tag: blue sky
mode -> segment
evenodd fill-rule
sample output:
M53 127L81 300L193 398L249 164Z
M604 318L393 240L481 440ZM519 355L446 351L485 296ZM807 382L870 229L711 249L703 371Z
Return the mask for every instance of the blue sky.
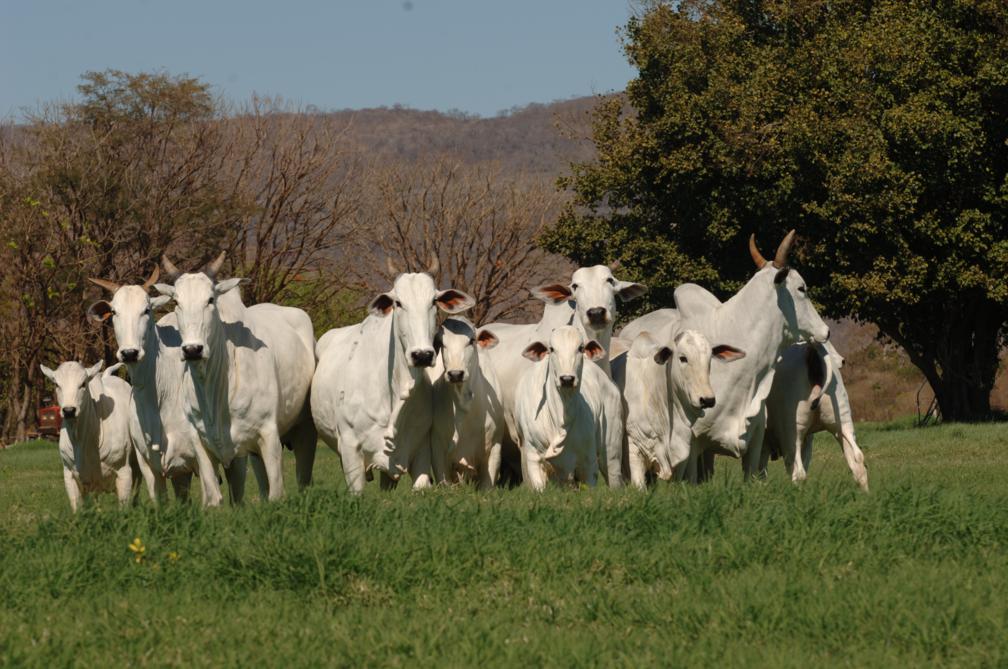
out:
M21 109L42 101L73 98L82 71L115 68L132 72L157 69L199 76L229 98L240 101L255 93L281 96L297 104L336 109L401 104L421 109L457 109L489 116L513 106L622 89L633 74L620 49L616 29L625 23L632 8L627 0L351 0L326 2L246 0L242 2L206 0L0 0L0 117L18 116Z

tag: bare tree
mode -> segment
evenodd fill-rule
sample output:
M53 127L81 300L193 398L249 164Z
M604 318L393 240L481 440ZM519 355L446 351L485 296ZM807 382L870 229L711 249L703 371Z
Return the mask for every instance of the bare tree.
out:
M385 270L387 257L398 270L422 271L436 257L441 265L437 282L467 290L478 302L468 315L477 323L528 317L537 306L529 302L528 288L570 272L566 259L542 251L536 244L537 236L555 217L565 197L545 180L505 178L495 166L464 165L446 156L422 164L400 163L378 171L372 208L368 210L369 234L361 238L361 255L369 260L362 264L377 274L362 277L369 286L384 291L392 278Z

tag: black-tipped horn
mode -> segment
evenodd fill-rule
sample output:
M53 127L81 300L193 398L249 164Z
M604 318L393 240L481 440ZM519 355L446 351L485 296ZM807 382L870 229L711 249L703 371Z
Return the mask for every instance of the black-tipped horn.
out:
M796 233L793 228L785 237L778 248L773 262L774 266L779 269L787 266L787 259Z
M768 263L759 251L756 245L754 232L750 237L749 244L749 250L752 258L758 270L761 269Z
M169 259L166 254L162 256L162 264L165 270L167 278L171 281L175 281L182 273Z
M221 251L217 258L206 266L205 273L209 278L214 279L220 271L226 258L226 251Z
M388 272L393 278L397 277L400 273L398 269L393 262L392 258L386 255L386 268Z
M435 278L440 271L440 262L438 257L436 254L432 254L431 261L427 268L426 273Z

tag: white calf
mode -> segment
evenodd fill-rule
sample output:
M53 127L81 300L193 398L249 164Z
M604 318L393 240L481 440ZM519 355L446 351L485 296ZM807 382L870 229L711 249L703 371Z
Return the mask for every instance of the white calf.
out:
M524 480L535 490L544 490L548 477L558 482L579 481L595 486L599 468L599 453L620 453L623 447L622 402L618 388L598 365L584 363L585 357L593 361L606 353L594 339L586 342L580 330L572 325L554 329L548 344L534 341L522 354L536 362L522 377L518 385L516 412Z
M63 362L55 371L42 365L41 370L56 386L56 394L63 420L59 442L59 451L63 466L65 488L73 511L77 511L83 498L94 493L115 491L121 504L126 504L135 481L139 483L139 473L129 429L130 385L112 374L120 365L110 368L103 377L99 375L105 363L101 361L86 370L78 361Z
M498 344L497 336L487 329L477 330L467 319L454 317L445 320L434 340L435 349L439 349L443 374L436 379L433 386L434 409L431 438L433 476L437 482L464 482L477 480L481 489L490 489L496 482L501 464L501 447L507 432L496 375L482 352Z

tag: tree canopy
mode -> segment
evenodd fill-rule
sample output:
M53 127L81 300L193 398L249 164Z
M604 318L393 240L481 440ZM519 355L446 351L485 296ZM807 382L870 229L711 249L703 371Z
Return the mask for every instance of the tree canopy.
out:
M725 297L753 272L745 248L750 233L772 248L789 228L798 229L797 263L826 315L871 321L904 348L932 385L945 419L973 419L987 416L1008 303L1008 15L996 1L705 1L654 4L624 28L624 50L638 72L622 99L606 99L596 110L594 129L597 159L578 165L562 183L574 192L575 200L543 242L581 262L619 260L625 269L652 286L651 305L671 305L673 287L684 281L698 282Z

